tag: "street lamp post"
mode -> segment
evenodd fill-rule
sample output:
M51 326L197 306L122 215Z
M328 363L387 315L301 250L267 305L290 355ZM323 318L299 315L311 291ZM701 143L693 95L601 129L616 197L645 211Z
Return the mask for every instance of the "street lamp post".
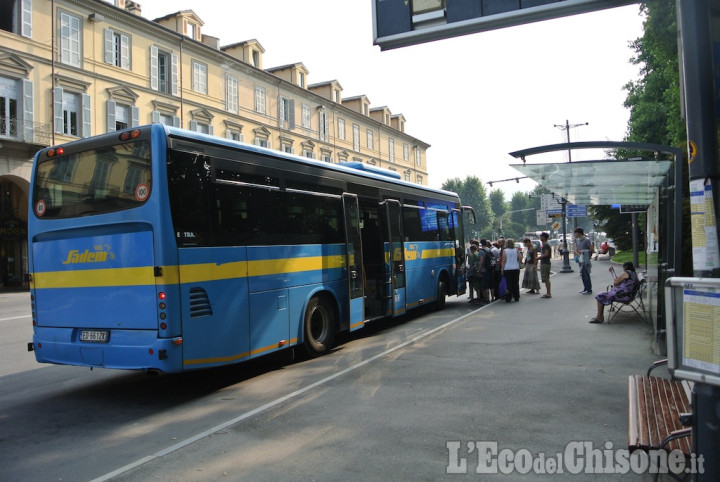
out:
M563 265L560 273L567 273L574 272L570 265L569 258L569 251L567 245L566 209L567 201L563 198L560 199L562 214L562 222L563 244Z

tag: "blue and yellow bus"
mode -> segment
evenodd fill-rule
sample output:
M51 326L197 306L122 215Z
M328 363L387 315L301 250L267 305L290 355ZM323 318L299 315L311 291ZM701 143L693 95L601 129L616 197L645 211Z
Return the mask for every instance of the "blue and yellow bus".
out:
M425 304L443 308L446 296L465 292L463 218L474 218L471 208L462 207L456 194L403 182L395 173L360 163L331 164L189 131L156 124L97 136L41 150L34 159L28 224L30 281L34 333L31 348L39 362L172 373L236 363L289 347L302 346L313 355L331 350L337 331L360 329L370 320L399 316Z

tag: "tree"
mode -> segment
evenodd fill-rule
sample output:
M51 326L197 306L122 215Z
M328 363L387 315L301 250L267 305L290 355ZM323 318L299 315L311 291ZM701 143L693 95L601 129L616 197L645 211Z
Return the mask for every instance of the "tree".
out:
M490 204L487 198L486 191L481 180L475 176L468 176L464 181L458 178L446 180L442 185L442 189L455 192L458 194L463 205L471 206L475 210L476 222L474 228L470 228L476 236L487 237L492 232Z
M685 146L686 136L686 128L680 114L680 99L676 7L676 0L654 0L640 4L640 11L646 17L643 26L643 36L632 43L635 54L629 61L640 67L640 79L628 83L623 87L628 93L624 106L630 110L626 140L632 142L645 142L680 147ZM609 238L613 238L619 249L631 249L631 215L621 214L607 206L594 206L588 210L599 223L598 229L606 232ZM638 154L647 156L648 154L621 150L616 153L616 158L627 158ZM689 238L689 223L682 223L683 238ZM644 216L640 215L639 225L644 227ZM685 206L683 219L690 219ZM678 183L686 181L677 179Z

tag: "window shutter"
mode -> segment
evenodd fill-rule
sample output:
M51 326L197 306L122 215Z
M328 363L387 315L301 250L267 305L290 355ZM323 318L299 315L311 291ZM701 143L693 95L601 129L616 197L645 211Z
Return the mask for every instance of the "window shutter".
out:
M173 126L176 127L180 127L180 120L179 116L173 116Z
M130 108L131 114L131 122L130 127L135 127L139 126L139 108L135 106L131 106Z
M151 90L159 90L159 71L158 64L159 66L158 57L158 48L155 46L150 46L150 64Z
M190 130L193 131L197 132L198 128L197 121L192 120L191 122L190 120Z
M160 123L160 113L157 111L152 111L151 115L152 121L152 123Z
M22 0L22 20L21 35L30 38L32 37L32 0Z
M289 127L287 127L291 130L295 128L295 101L293 100L289 100Z
M120 66L125 69L130 69L130 38L126 35L121 35L121 57L120 62L121 60Z
M82 102L82 137L86 138L91 136L91 99L90 95L86 94L81 94Z
M64 130L63 109L63 89L60 87L56 87L53 89L54 95L54 122L55 124L54 129L55 133L62 134Z
M106 103L106 132L112 132L116 131L116 102L112 100L108 100Z
M104 62L110 64L114 64L114 34L112 30L108 29L104 29Z
M226 129L225 134L225 138L230 139L232 139L232 133L231 129Z
M178 56L175 54L171 54L171 89L172 95L178 95Z
M214 127L211 123L208 127L208 132L210 135L214 135Z
M24 128L23 137L26 142L32 142L34 130L33 127L34 114L33 103L33 82L23 78L22 84L23 112L23 119L22 119Z

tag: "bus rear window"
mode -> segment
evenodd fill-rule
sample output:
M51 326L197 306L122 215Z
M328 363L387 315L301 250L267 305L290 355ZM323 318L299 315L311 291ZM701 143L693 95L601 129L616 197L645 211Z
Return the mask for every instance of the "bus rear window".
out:
M133 208L142 204L149 197L151 186L151 173L150 146L148 140L125 143L39 161L35 175L33 205L36 216L47 218L65 218L100 214Z

